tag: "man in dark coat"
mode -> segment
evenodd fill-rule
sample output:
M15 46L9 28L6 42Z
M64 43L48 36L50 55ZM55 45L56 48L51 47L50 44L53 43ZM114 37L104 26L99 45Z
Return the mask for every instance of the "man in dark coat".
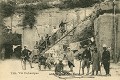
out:
M84 74L84 68L87 67L87 76L89 73L90 64L91 58L91 54L89 49L86 45L85 48L85 49L82 54L82 61L83 59L82 64L82 74Z
M45 66L44 67L45 70L46 61L47 59L44 55L40 54L39 61L39 68L41 71L41 65Z
M104 48L103 46L103 51L104 49L102 56L102 63L104 67L106 74L107 75L109 76L110 74L109 75L110 69L110 53L105 46Z
M61 75L63 70L64 65L63 65L62 61L58 61L60 62L55 66L55 74L57 75Z
M30 50L29 51L25 45L24 48L22 52L22 59L24 60L25 64L25 70L26 68L26 61L28 61L30 65L31 68L33 68L32 65L32 63L30 59L30 56L32 52Z

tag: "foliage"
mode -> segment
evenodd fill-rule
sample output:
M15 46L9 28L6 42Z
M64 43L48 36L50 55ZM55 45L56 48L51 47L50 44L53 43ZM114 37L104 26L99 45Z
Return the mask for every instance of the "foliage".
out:
M3 19L7 17L11 17L14 13L16 9L16 3L12 1L7 1L9 2L1 2L0 5L0 18L1 18L0 22L0 26L1 32L0 33L2 34L1 37L1 44L0 42L1 45L0 46L8 42L10 43L11 41L11 36L12 38L11 33L9 33L10 30L4 25L3 20Z
M16 7L16 3L11 1L7 2L8 3L4 2L1 2L0 5L1 9L0 13L1 13L3 17L9 17L13 15Z
M36 22L36 16L35 18L36 14L35 9L33 5L26 5L25 8L25 15L23 19L23 25L25 29L27 25L31 28L33 28L33 27Z
M25 15L23 19L23 25L25 29L27 25L32 29L35 23L36 23L36 19L37 13L36 15L37 12L36 11L50 8L52 7L49 5L45 2L46 3L39 3L36 5L27 5L23 7L22 7L25 11Z
M7 27L8 26L3 26L4 28L2 30L2 37L1 35L3 43L3 44L7 44L5 43L10 44L20 44L21 42L21 35L16 33L12 33L10 28L9 30Z
M54 7L62 9L70 8L71 9L79 7L82 8L89 7L100 1L101 0L60 0L61 3L57 4L49 4L50 1L55 1L53 0L38 0L37 4L34 5L34 8L38 10L40 10L52 8Z
M37 9L39 10L48 9L52 7L48 4L49 3L44 2L42 3L38 3L36 6Z
M61 5L59 5L60 10L61 9L68 8L72 9L70 8L82 7L82 8L89 7L98 2L100 1L98 0L65 0L66 1L63 1Z

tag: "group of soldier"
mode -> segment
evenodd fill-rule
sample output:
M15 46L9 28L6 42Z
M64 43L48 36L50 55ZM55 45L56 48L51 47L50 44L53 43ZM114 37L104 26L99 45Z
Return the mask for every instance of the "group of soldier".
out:
M90 74L89 69L90 71L90 64L92 64L92 74L93 76L95 71L97 76L99 71L101 74L101 66L103 65L104 68L107 76L110 76L110 53L108 49L106 48L108 47L103 47L103 51L102 56L101 58L100 55L98 52L96 46L95 48L91 50L90 47L86 46L84 46L84 49L82 53L80 52L76 55L78 60L80 61L80 68L82 68L82 73L84 76L84 70L86 66L87 68L87 74L85 75L89 75ZM44 67L45 70L47 66L50 70L53 64L55 72L56 75L66 74L69 74L69 72L73 72L73 69L75 66L74 62L75 58L74 52L69 48L71 47L68 47L67 50L67 52L62 59L58 59L59 61L59 63L54 60L56 59L54 59L52 54L48 57L47 57L43 54L39 54L38 61L39 64L38 65L40 70L41 70L41 66L45 66ZM30 67L33 68L32 66L32 62L29 59L30 54L31 56L31 51L26 48L26 46L24 46L24 48L22 52L22 56L25 62L25 64L27 60L30 64ZM67 64L70 70L68 71L64 70L65 65L63 64L63 60L67 60ZM82 66L81 64L82 62Z
M47 48L52 44L55 44L56 41L61 38L62 35L63 37L63 33L64 34L68 31L64 28L67 27L65 25L69 22L65 22L61 21L61 23L59 25L59 29L55 30L52 35L46 34L46 36L45 37L41 37L41 38L38 44L39 46L38 47L40 51L41 52ZM54 29L56 29L55 27Z
M86 66L87 68L87 74L85 75L89 75L90 73L89 74L90 64L92 64L92 74L90 75L94 75L94 73L95 71L97 76L99 71L101 75L101 66L103 65L104 68L106 73L106 76L110 76L110 53L107 48L108 47L103 47L103 51L101 60L100 58L100 54L98 54L97 48L95 48L91 50L90 49L90 48L86 46L83 48L85 48L83 52L81 53L83 54L78 54L77 57L79 58L80 62L80 68L82 68L82 75L84 75L84 70ZM69 74L65 72L63 68L65 67L64 66L62 62L62 59L56 67L55 70L56 74L60 74L58 75L65 74ZM69 58L71 59L68 59L68 65L70 69L70 71L73 71L73 67L75 67L74 62L74 58L72 57ZM71 57L72 55L69 53L69 54ZM82 62L82 66L81 64Z

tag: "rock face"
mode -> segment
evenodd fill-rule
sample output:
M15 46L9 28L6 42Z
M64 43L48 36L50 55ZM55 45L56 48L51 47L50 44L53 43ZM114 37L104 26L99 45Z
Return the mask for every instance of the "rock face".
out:
M58 28L59 30L59 25L61 21L66 22L68 22L66 26L66 28L68 31L72 29L73 27L73 25L75 25L79 23L81 23L79 22L85 18L85 16L89 16L93 11L93 8L79 9L64 10L60 10L56 8L51 8L53 9L49 9L38 12L38 16L36 16L37 22L35 25L37 27L37 31L35 27L33 29L29 29L29 28L24 29L24 33L22 27L22 26L17 25L22 23L22 19L23 15L19 14L16 13L13 17L12 25L13 25L12 31L15 32L22 34L23 38L22 36L22 41L23 41L22 45L26 45L30 46L27 48L33 49L34 46L36 41L40 40L41 37L45 37L46 34L52 35L53 34L53 30L55 26L57 30ZM10 18L6 18L5 21L6 21L5 24L6 26L10 26ZM40 37L37 35L40 34Z
M18 25L22 23L23 14L14 13L16 14L14 15L13 16L12 24L13 28L12 29L13 33L16 32L20 34L22 34L22 43L23 47L25 45L29 46L27 47L32 50L34 48L35 42L40 40L41 37L45 37L46 34L52 35L54 31L53 30L55 26L58 30L59 29L59 25L61 21L66 22L68 22L65 28L66 28L66 30L70 31L75 25L80 24L77 28L74 34L79 36L74 37L74 39L78 39L76 38L80 36L78 35L86 26L90 26L93 21L94 20L87 20L82 24L81 25L81 20L82 20L86 17L84 16L89 16L94 10L97 11L98 9L107 10L113 9L113 7L112 2L107 2L105 3L97 4L95 8L95 5L93 10L93 8L79 9L64 10L60 10L57 8L48 9L44 10L38 12L38 16L36 16L37 22L35 25L37 28L36 30L35 26L33 29L26 28L23 32L22 26ZM97 37L96 39L97 43L97 47L100 48L100 54L102 50L102 45L106 43L109 47L113 48L112 42L113 36L112 37L113 31L113 16L109 14L101 16L95 21L95 29L96 33L95 33ZM10 18L7 18L3 20L5 20L5 24L6 26L10 26L11 25L11 21ZM116 10L118 9L119 12L119 2L114 3L117 4ZM118 19L118 25L120 24L119 17ZM117 38L120 39L119 35ZM116 41L119 43L120 40ZM118 30L118 35L120 34ZM37 35L39 34L40 36ZM107 38L105 37L108 36Z
M116 25L115 26L117 30L116 29L116 33L117 37L116 35L116 41L115 40L114 25L114 20L113 22L114 17L113 19L113 14L105 14L103 15L102 15L94 21L94 26L96 38L97 47L98 47L100 53L102 54L103 50L103 46L104 44L107 45L107 46L109 49L111 53L111 56L115 55L114 54L115 46L114 48L115 44L115 41L117 45L116 44L117 48L116 47L117 51L117 54L119 54L120 50L120 27L119 29L120 24L120 20L119 17L120 19L120 14L117 14L115 17L116 22L115 20L116 24L115 22Z

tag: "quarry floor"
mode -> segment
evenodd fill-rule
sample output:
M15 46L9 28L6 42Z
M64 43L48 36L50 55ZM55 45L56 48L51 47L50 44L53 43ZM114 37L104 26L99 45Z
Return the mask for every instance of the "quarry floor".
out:
M46 70L40 71L38 68L38 64L33 63L33 67L35 67L31 69L28 63L27 64L27 68L26 70L22 70L21 63L21 61L16 59L6 59L8 60L0 61L0 80L80 80L78 79L83 80L120 80L120 63L114 64L116 63L111 63L110 68L110 72L111 76L104 76L105 74L103 67L101 68L102 72L101 71L102 75L103 76L94 76L91 78L87 77L83 78L75 78L73 77L65 79L61 79L52 75L54 72L53 70L49 71L50 70ZM74 73L78 73L79 71L79 61L75 61L75 65L76 64L74 68ZM67 66L66 69L68 69ZM91 70L90 71L91 73Z

